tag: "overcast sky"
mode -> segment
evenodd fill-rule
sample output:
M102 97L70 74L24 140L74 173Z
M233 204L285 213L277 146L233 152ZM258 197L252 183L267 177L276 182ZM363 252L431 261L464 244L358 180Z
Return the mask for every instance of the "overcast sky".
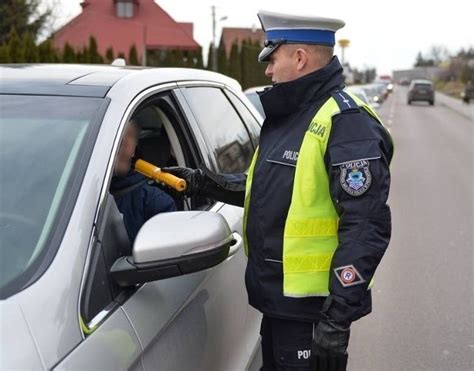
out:
M319 2L308 0L234 0L230 1L218 0L157 0L156 2L177 21L194 23L194 39L206 49L212 38L212 29L211 6L216 4L218 18L229 17L218 24L218 30L222 27L245 27L260 26L255 13L260 9L299 14L338 18L345 20L346 26L335 34L337 39L346 38L352 42L346 53L346 59L351 65L359 68L376 67L379 74L389 73L394 69L411 68L419 50L426 54L434 44L444 46L452 52L456 52L462 47L474 46L472 19L472 8L469 0L452 0L440 3L424 0L360 0L342 0ZM62 25L81 11L80 0L43 0L55 2L56 6L57 26Z

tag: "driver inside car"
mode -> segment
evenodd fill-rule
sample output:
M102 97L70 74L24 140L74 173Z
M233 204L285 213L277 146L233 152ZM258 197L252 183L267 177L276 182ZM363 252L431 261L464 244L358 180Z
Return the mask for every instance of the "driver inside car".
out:
M159 213L166 212L176 211L177 207L172 197L156 186L148 184L148 179L132 169L132 162L138 142L140 132L140 128L138 124L135 120L131 119L125 129L125 133L115 162L114 173L110 187L110 193L113 195L120 213L123 215L123 219L129 239L133 243L142 225L149 219Z

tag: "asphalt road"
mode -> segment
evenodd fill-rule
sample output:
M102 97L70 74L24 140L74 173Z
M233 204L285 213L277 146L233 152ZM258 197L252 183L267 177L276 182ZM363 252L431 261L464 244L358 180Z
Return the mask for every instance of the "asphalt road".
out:
M391 132L395 143L395 155L392 165L392 185L389 202L392 208L393 222L392 242L377 272L375 281L373 313L353 324L348 371L353 371L474 370L474 317L473 298L474 294L473 257L473 209L474 169L473 165L474 125L472 118L443 103L443 99L437 99L434 108L424 103L406 104L406 88L396 87L395 91L380 109L380 113Z

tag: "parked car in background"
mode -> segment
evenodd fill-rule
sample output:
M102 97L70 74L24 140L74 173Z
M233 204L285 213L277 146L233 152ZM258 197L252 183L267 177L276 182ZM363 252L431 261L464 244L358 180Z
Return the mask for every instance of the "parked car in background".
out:
M354 94L366 103L370 105L375 109L379 108L384 99L384 94L389 94L386 91L385 84L367 84L363 85L350 85L345 88L348 91ZM258 92L261 92L268 88L272 86L260 86L246 89L244 93L250 101L260 113L264 118L265 115L260 99Z
M415 101L427 101L430 105L434 105L435 99L435 94L433 82L429 80L413 80L410 85L408 90L407 101L408 105Z
M125 129L132 116L142 128L137 149L142 159L160 166L186 166L194 168L203 163L212 170L223 173L244 172L248 168L259 139L261 117L242 92L238 82L220 74L192 69L147 69L106 66L69 65L2 65L0 69L0 146L2 153L0 191L0 370L258 370L261 366L259 331L261 314L249 306L244 281L246 261L242 242L243 208L199 197L178 203L178 211L154 216L142 226L132 247L113 196L109 192L114 166Z
M266 89L272 87L269 85L265 86L261 86L249 88L244 91L244 93L257 110L264 119L265 116L263 106L262 106L258 92L262 92Z
M470 104L470 101L474 99L474 86L470 80L465 86L463 91L461 93L461 97L464 103L466 104Z
M378 109L381 105L383 101L380 97L378 90L371 84L366 84L364 85L360 85L360 87L364 92L368 99L369 104L375 109Z
M388 98L389 92L385 83L375 83L375 82L369 85L374 88L377 93L378 99L379 97L379 102L382 103Z
M367 104L371 104L369 98L366 93L366 90L360 85L349 85L344 89L350 93L352 93L355 95L365 103Z
M386 87L388 93L394 92L393 91L394 85L391 76L387 75L380 75L375 81L375 83L380 84L384 84Z

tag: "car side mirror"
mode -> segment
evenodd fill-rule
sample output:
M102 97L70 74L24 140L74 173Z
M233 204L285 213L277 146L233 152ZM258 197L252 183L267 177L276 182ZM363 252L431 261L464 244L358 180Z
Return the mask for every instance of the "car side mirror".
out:
M217 265L228 257L229 249L235 242L231 231L224 217L217 213L201 211L189 211L185 212L175 212L158 214L146 222L139 231L134 243L132 255L118 258L111 268L111 276L119 286L125 287L187 274L207 269Z

